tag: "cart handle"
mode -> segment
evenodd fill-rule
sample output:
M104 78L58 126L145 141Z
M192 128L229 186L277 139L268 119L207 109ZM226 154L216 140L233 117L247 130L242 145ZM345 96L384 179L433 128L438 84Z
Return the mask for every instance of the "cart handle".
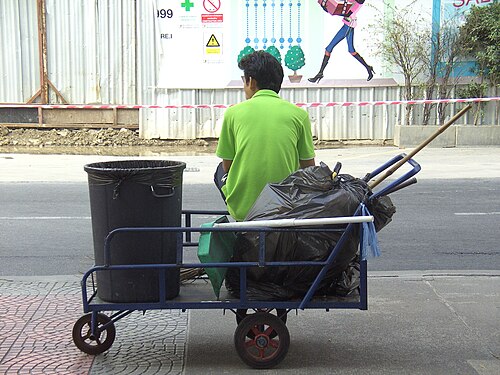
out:
M400 190L404 188L417 183L417 179L414 177L404 182L393 188L388 191L385 192L385 195L388 195Z
M415 175L421 170L421 165L413 159L407 159L407 155L403 153L393 158L389 161L366 176L365 179L369 179L374 177L395 164L400 164L404 160L413 167L412 169L394 181L388 184L387 186L373 194L369 199L371 200L381 196L386 195L397 190L400 186Z
M434 133L421 144L412 151L400 161L390 169L386 171L385 174L369 184L369 187L373 189L373 188L379 184L385 179L391 175L400 167L406 162L411 160L411 158L415 155L431 142L461 117L469 110L473 107L469 104L459 112L452 117L447 123L443 125Z

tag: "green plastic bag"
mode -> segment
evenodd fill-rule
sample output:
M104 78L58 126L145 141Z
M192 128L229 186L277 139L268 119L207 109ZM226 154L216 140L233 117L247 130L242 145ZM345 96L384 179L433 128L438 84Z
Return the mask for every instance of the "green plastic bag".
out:
M236 234L233 232L203 232L200 236L198 248L198 257L201 263L224 263L229 262L233 254L233 248L236 238ZM204 268L208 276L217 299L219 299L220 291L226 274L227 268ZM212 222L200 225L203 228L212 228L215 223L225 223L230 222L226 216L223 216Z

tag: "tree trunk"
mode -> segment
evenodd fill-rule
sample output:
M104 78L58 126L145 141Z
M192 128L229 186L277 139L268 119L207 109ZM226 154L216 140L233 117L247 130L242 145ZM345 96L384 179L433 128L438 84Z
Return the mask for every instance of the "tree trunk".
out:
M500 125L500 102L498 101L496 101L495 108L495 116L494 123L496 123L496 125ZM498 97L498 86L495 86L495 90L494 95L496 97Z
M438 124L442 126L445 122L446 116L446 110L448 106L448 103L439 103L438 108ZM444 83L440 86L439 91L439 98L442 99L446 98L449 96L450 90L448 90L446 84Z
M423 122L422 120L423 125L428 125L430 120L431 114L432 109L435 107L435 104L424 104L423 117ZM431 79L427 84L427 86L425 90L425 99L432 99L434 95L435 87L435 79Z
M405 75L405 100L411 100L412 98L412 92L411 79L409 75ZM407 105L406 108L405 121L405 125L408 126L410 125L411 116L412 108L413 110L412 105Z

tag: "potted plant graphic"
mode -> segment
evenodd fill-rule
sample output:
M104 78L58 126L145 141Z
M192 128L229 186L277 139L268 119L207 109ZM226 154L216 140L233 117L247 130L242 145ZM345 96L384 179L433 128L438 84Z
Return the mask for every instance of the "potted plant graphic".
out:
M281 64L282 62L281 55L278 48L274 46L270 46L266 49L266 53L267 52L277 59L277 61Z
M300 46L296 45L291 47L287 52L285 56L285 66L292 70L294 73L293 75L289 75L290 83L297 83L301 81L303 75L297 75L297 71L305 65L305 60L304 53Z
M237 59L238 64L243 57L252 53L256 51L252 48L253 47L247 45L247 46L242 49L239 53Z

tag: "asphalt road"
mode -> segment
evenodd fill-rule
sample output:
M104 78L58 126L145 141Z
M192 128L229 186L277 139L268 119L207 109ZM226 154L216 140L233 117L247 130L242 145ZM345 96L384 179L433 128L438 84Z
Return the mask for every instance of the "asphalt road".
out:
M378 234L382 256L369 262L370 270L387 271L414 270L496 270L500 261L500 203L496 197L500 196L500 179L436 180L421 180L418 184L390 195L398 210L393 221ZM93 255L89 201L87 183L64 183L13 182L0 184L0 275L5 276L80 274L84 272L93 265ZM224 205L213 185L194 185L188 184L183 187L183 209L224 209ZM200 221L209 221L201 217Z

